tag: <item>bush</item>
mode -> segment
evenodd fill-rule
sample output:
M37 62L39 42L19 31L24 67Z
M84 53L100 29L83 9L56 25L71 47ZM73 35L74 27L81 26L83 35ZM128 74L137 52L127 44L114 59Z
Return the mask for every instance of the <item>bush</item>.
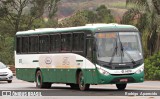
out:
M146 59L145 60L145 79L148 80L160 80L160 52L157 53L150 57Z
M14 37L11 37L7 36L9 37L3 37L3 40L0 40L0 61L4 63L4 64L13 65L14 63Z

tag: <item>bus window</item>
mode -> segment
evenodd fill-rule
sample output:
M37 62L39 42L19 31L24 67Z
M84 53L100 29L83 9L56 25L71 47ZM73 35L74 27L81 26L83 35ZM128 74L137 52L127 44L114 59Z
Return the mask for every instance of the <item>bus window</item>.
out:
M21 38L19 37L17 37L16 42L16 51L17 53L21 53Z
M35 52L33 53L38 52L38 36L31 36L29 39L29 52Z
M59 51L61 47L60 35L58 34L56 35L50 35L50 51L52 52Z
M61 37L61 47L62 45L61 51L71 51L71 34L62 34Z
M22 53L28 53L28 49L29 45L29 43L28 45L29 41L28 37L22 37Z
M42 35L44 36L39 36L39 52L48 52L49 50L49 36L47 35Z
M73 46L72 50L75 51L83 51L84 49L84 34L82 33L78 33L76 34L77 33L73 34Z

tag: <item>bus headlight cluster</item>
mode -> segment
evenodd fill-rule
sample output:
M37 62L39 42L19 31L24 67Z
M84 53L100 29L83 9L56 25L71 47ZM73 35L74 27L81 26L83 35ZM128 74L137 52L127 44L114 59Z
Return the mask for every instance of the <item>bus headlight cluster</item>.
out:
M110 74L105 70L101 68L98 68L98 71L102 74L106 75L106 76Z
M144 67L141 68L135 72L135 73L139 74L144 71Z

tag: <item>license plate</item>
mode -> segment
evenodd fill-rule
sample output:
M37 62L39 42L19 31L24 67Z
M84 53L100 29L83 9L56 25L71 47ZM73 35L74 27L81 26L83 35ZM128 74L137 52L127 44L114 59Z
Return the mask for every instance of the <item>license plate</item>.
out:
M128 82L128 79L120 79L120 82Z

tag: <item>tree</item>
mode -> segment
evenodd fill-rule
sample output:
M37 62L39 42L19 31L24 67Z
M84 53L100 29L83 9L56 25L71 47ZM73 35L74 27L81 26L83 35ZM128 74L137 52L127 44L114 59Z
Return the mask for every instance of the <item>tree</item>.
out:
M112 15L111 16L111 11L108 9L107 8L105 5L102 5L96 9L97 18L97 22L104 23L109 23L114 22L114 19Z
M57 22L53 21L55 19L57 8L57 3L61 0L0 0L0 40L0 61L4 62L6 64L14 64L14 36L17 31L28 30L34 28L38 28L52 26L56 26ZM49 17L49 21L47 22L46 23L43 19L43 16Z
M109 23L114 22L114 19L112 15L111 14L110 10L108 9L103 5L102 5L95 10L96 11L91 11L87 10L81 11L76 12L75 14L70 17L63 20L62 19L61 25L62 27L77 26L82 26L86 24L93 23Z
M145 50L145 56L152 55L160 49L159 45L157 45L158 37L159 32L160 34L159 28L160 24L159 19L160 19L159 12L159 7L157 6L159 1L157 0L152 0L151 3L146 0L126 0L127 7L129 4L134 5L132 9L131 7L124 15L122 21L122 23L127 24L132 24L138 27L141 32L143 36L142 39L143 39L143 43ZM158 2L157 3L157 4L154 3Z
M160 80L159 75L160 77L160 65L159 67L160 61L160 51L157 53L156 53L153 55L146 59L145 60L145 79L150 80Z
M158 0L152 0L154 6L156 11L157 11L158 15L160 15L160 1Z
M17 31L22 30L27 30L31 28L35 20L40 18L43 16L41 15L47 14L45 15L50 17L48 18L53 18L53 15L54 17L57 10L57 3L61 0L1 0L0 3L0 20L6 21L10 26L13 31L13 36ZM21 27L24 26L26 27Z

